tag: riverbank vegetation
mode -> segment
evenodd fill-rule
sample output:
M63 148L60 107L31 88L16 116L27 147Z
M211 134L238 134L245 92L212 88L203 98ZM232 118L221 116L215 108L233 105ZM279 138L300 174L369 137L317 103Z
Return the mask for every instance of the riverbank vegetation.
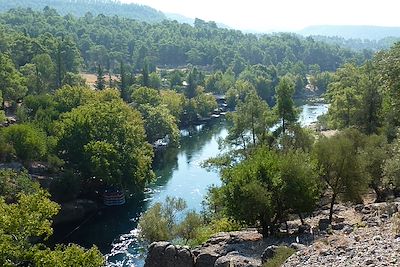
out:
M46 8L41 12L24 9L14 9L0 15L0 70L1 108L0 151L1 169L8 169L0 174L0 249L0 259L5 266L17 266L24 262L40 266L58 266L58 261L81 261L80 266L100 266L104 262L96 247L85 250L74 245L49 249L40 243L52 234L51 224L60 204L82 197L99 200L106 189L113 188L139 195L155 178L151 165L155 149L160 145L179 146L180 127L204 122L231 109L227 116L230 127L228 137L220 143L227 152L208 161L207 165L221 170L222 185L211 189L205 201L206 209L202 215L188 210L181 219L175 216L184 210L185 204L179 199L169 199L165 205L157 204L144 215L140 223L144 238L150 241L159 239L174 240L187 244L198 244L215 232L233 230L243 226L259 226L264 235L274 234L290 215L303 216L313 211L320 197L328 188L331 192L331 211L338 198L360 201L369 185L384 199L388 191L398 194L398 141L396 135L399 123L397 86L398 45L386 52L378 53L372 61L364 54L289 34L281 34L257 36L217 27L215 23L196 20L194 26L168 21L150 24L123 18L87 14L83 17L61 16L54 9ZM331 105L326 121L329 127L341 129L342 133L329 139L314 135L297 123L299 113L292 98L321 94L327 90L326 96ZM81 72L96 73L98 79L92 83L84 80Z
M319 204L322 197L329 197L329 222L332 223L334 207L339 201L362 203L365 196L372 190L377 202L386 201L399 196L398 181L398 147L399 139L396 134L399 128L397 107L398 83L397 72L400 46L396 45L389 50L378 53L373 59L360 66L352 64L345 64L334 73L325 96L330 105L328 113L323 119L329 128L340 130L334 135L329 137L303 129L297 123L297 111L293 103L294 84L286 78L281 78L276 88L275 100L277 104L272 108L257 95L255 88L248 84L239 86L233 102L237 108L227 117L230 122L229 135L221 143L227 152L206 162L204 166L220 169L222 183L221 187L213 187L209 192L205 214L234 221L240 225L259 227L264 236L276 234L290 217L297 214L303 222L303 217L311 214Z

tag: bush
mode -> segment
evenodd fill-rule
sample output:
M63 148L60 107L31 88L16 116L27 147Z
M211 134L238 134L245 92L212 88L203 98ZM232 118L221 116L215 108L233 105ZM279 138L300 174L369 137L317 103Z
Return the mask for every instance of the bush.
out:
M278 267L282 265L291 255L295 253L295 251L294 249L283 246L277 248L276 253L273 258L269 259L266 263L263 264L263 267Z

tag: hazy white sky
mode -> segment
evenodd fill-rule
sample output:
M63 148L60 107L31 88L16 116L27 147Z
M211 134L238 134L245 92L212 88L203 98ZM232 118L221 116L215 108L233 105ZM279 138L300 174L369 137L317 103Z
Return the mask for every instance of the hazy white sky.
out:
M274 30L296 30L311 25L324 25L328 24L341 25L367 25L390 26L400 26L400 16L399 14L400 0L263 0L166 0L120 0L123 2L130 2L148 5L163 12L176 13L180 14L193 18L198 17L207 20L211 20L223 23L234 28L245 30L255 30L259 31Z

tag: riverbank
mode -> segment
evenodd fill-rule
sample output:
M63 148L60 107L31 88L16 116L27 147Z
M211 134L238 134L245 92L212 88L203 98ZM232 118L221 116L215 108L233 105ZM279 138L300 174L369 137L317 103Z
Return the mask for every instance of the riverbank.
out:
M227 266L260 267L274 257L278 247L286 246L298 251L283 263L283 267L316 266L333 266L337 267L358 266L396 266L400 263L398 256L400 249L400 237L394 229L398 229L400 222L393 220L400 208L400 199L393 202L355 205L336 205L333 222L330 227L326 222L329 211L324 207L314 212L313 216L306 219L304 225L298 220L289 221L289 234L285 233L286 229L282 225L280 237L273 237L263 238L257 231L253 230L217 234L201 246L191 250L164 242L153 243L150 247L145 267L168 266L204 267L209 266L215 266L220 267Z

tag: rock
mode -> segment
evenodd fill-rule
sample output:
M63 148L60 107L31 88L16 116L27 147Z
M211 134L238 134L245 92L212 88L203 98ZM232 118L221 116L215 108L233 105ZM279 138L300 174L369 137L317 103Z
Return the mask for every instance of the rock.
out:
M211 253L202 253L197 256L196 261L194 266L197 267L207 267L214 266L214 265L216 261L221 255L218 255L220 254L209 252Z
M370 265L374 263L375 262L371 259L368 259L365 261L365 265Z
M214 267L232 267L230 266L239 267L261 267L261 265L253 263L247 258L240 255L231 254L229 255L223 256L217 259L214 265Z
M336 224L333 224L332 226L332 230L338 230L336 231L344 229L345 225L344 223L340 223Z
M327 256L331 254L332 253L328 250L330 249L324 249L322 250L321 250L319 254L323 256Z
M343 223L345 220L345 218L341 217L333 217L333 222L338 223Z
M264 263L268 260L274 257L278 248L278 246L272 245L270 246L268 246L263 252L261 256L261 260L263 264Z
M165 263L164 256L164 252L166 247L170 245L170 243L168 242L155 242L150 245L148 249L148 253L145 262L145 267L151 267L160 266Z
M328 228L330 224L329 219L320 219L318 223L319 230L324 231L326 231Z
M364 208L364 204L359 204L355 205L354 209L356 210L354 211L361 213Z
M194 261L193 256L188 248L179 248L177 251L177 259L175 262L175 263L174 267L194 267Z
M298 227L298 232L299 234L308 233L310 232L311 226L308 224L303 224Z
M347 225L344 226L343 231L345 234L349 234L353 232L354 228L353 230L353 227L347 224Z
M161 266L166 267L194 267L194 260L192 255L190 251L186 248L181 247L172 245L168 242L153 242L149 247L147 256L145 262L145 267L157 267Z
M306 247L305 245L298 243L291 243L289 247L298 251L301 250L305 249Z

